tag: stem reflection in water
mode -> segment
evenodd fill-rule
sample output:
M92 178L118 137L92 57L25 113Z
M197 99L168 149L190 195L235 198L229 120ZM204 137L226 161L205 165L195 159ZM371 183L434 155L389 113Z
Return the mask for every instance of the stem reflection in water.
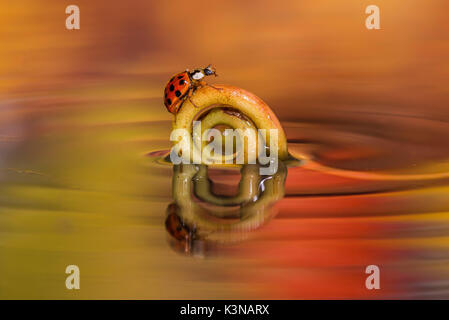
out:
M189 164L177 165L173 167L173 174L172 189L174 202L168 206L167 211L166 228L169 234L170 242L174 249L190 255L203 256L214 246L218 244L236 243L245 239L255 230L267 223L277 212L273 207L276 202L283 198L287 170L284 163L280 162L278 170L273 176L260 176L258 165L243 165L241 169L241 179L239 184L238 193L234 196L227 196L215 194L212 190L213 184L208 175L209 166Z

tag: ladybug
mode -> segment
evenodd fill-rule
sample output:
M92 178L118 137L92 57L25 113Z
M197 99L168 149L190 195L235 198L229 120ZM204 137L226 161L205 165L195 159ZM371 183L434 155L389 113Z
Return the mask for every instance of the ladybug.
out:
M184 223L182 219L178 216L176 212L178 207L173 203L168 206L167 211L167 217L165 223L166 228L170 235L174 237L176 240L189 242L193 238L193 233L190 227Z
M179 108L187 97L195 107L197 106L190 100L190 98L196 89L203 86L208 85L203 79L206 76L214 75L217 76L215 68L210 65L203 69L196 69L192 71L187 70L178 74L174 75L169 81L166 86L164 92L164 102L167 109L170 113L176 114Z
M195 240L196 240L196 231L195 227L190 227L181 219L177 213L178 208L179 209L175 203L171 203L167 209L167 217L165 223L165 227L168 232L173 238L174 242L171 243L177 250L182 251L186 253L190 253Z

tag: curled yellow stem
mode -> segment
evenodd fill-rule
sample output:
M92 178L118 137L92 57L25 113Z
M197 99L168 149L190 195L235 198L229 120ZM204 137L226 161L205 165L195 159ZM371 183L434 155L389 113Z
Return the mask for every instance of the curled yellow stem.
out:
M216 240L228 242L238 241L247 236L245 232L255 230L271 219L275 212L272 209L273 205L284 197L284 189L287 172L285 165L281 162L279 168L275 174L261 179L257 167L250 165L243 165L241 171L241 179L238 194L233 197L221 197L210 192L210 183L207 176L207 171L200 167L191 164L174 166L172 189L174 201L178 209L177 214L185 223L196 228L200 234L209 240ZM229 212L219 212L219 207L209 208L203 206L191 197L195 192L205 204L224 206L231 205L238 206L237 212L233 214ZM234 216L233 220L230 216Z
M200 149L199 146L204 147L204 142L201 138L205 130L221 125L235 129L247 130L251 133L250 137L260 137L257 130L262 129L266 130L264 139L265 147L269 150L261 150L259 144L251 139L247 136L247 146L244 150L244 155L245 163L253 163L254 157L250 151L257 149L257 154L263 151L268 151L272 148L277 148L278 160L285 160L288 158L287 141L284 131L278 119L271 109L261 99L249 92L236 87L224 85L217 85L213 87L205 86L197 89L191 99L193 103L188 99L186 99L177 114L173 124L173 129L180 129L187 130L191 139L189 145L196 149ZM194 121L199 121L201 124L201 130L198 137L194 139ZM271 129L277 129L277 142L271 136ZM220 156L221 163L229 157L235 157L235 154ZM189 162L193 160L193 153L181 156L188 158ZM217 159L212 157L212 163ZM201 162L207 164L211 162Z

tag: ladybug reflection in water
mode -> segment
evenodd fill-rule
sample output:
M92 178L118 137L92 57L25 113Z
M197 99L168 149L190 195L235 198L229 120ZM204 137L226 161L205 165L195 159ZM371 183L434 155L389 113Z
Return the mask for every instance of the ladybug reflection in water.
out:
M171 203L167 209L167 217L165 223L166 229L171 236L170 243L171 247L177 252L183 253L189 255L203 256L205 252L204 242L200 239L196 233L196 227L187 225L178 214L177 211L179 209L175 203Z
M190 98L198 87L209 86L215 89L219 90L219 89L209 85L203 80L204 77L213 75L217 76L215 68L210 65L203 69L196 69L192 71L187 70L181 73L175 75L170 79L165 88L164 95L164 102L167 109L170 113L176 114L179 108L186 99L189 99L192 104L196 107L196 106Z

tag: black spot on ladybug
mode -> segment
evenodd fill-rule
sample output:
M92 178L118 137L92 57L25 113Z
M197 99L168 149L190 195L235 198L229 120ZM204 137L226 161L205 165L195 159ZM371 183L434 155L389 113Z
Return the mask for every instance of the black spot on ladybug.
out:
M169 91L174 91L175 88L173 84L171 84L169 89L171 90Z
M178 79L182 79L183 78L182 74L181 76L178 76Z
M179 83L180 85L184 85L185 84L185 80L180 80Z
M167 92L165 92L165 98L167 98Z
M176 90L175 93L176 97L179 97L181 94L182 93L178 90Z
M176 229L179 233L182 229L182 227L178 225Z
M167 104L170 105L171 105L172 101L171 103L171 99L166 99Z

